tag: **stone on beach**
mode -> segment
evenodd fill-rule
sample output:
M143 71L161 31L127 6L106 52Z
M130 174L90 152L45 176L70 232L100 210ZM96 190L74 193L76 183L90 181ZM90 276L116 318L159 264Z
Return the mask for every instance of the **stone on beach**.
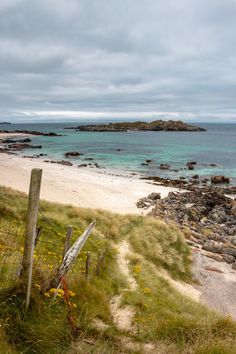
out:
M222 175L223 176L215 176L211 177L211 183L214 184L219 184L228 183L226 184L230 183L230 178Z

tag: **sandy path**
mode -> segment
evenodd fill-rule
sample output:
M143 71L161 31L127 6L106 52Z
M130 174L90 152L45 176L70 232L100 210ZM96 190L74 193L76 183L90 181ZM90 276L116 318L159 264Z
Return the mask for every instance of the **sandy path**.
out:
M113 297L110 302L110 307L113 320L116 325L118 329L128 331L132 330L132 323L134 315L135 315L135 311L133 307L128 305L124 306L121 305L122 299L122 294ZM123 291L129 290L134 291L138 286L136 281L134 277L130 274L129 267L129 263L127 257L131 252L129 244L125 239L117 247L117 260L120 270L126 278L128 282L128 289L123 289Z
M28 159L17 156L5 154L0 154L0 185L10 187L27 193L29 188L30 172L32 168L43 168L43 174L41 194L41 198L49 201L83 207L103 209L124 214L129 213L141 214L145 212L137 208L136 205L137 200L153 192L160 192L163 198L168 195L169 191L174 190L173 188L153 185L142 180L137 177L125 176L119 176L108 173L102 170L95 170L79 168L75 166L71 167L46 163L39 159Z

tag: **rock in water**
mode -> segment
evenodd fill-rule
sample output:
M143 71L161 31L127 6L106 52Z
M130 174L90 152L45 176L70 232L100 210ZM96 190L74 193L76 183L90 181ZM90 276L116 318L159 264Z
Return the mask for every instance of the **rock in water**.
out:
M67 152L65 153L65 157L78 157L82 155L83 155L83 153L74 151L75 152Z

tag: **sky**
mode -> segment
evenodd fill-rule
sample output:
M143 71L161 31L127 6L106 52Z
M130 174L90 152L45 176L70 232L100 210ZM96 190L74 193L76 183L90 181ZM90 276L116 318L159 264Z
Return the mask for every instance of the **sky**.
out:
M91 119L97 118L138 119L181 119L186 121L219 122L236 122L236 0L59 0L0 0L0 101L1 113L0 120L21 121L70 121L82 118Z

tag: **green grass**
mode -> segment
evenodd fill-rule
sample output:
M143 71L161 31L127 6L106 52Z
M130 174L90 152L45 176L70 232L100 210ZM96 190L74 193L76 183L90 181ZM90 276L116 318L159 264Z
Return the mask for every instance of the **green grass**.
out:
M229 318L222 318L202 305L193 301L189 298L182 295L174 289L170 287L169 283L157 273L152 263L138 257L135 263L135 257L132 257L130 264L131 271L139 286L136 292L127 291L123 300L125 304L133 305L136 309L136 315L134 319L134 323L137 328L137 334L133 337L138 341L149 341L153 342L164 341L175 344L175 353L208 353L207 350L211 353L219 353L214 351L216 348L224 346L231 349L225 353L233 353L232 348L234 348L236 354L236 324Z
M119 215L99 210L90 210L41 201L40 208L47 220L39 213L39 223L49 229L57 230L43 233L36 248L35 263L37 267L34 275L32 299L29 312L24 310L24 298L21 283L0 292L0 345L4 353L81 353L127 353L132 352L143 353L143 350L130 350L119 340L122 336L142 346L145 342L155 343L160 353L229 354L236 353L236 324L228 318L223 318L210 311L205 307L183 296L171 287L167 281L160 276L159 271L163 269L169 273L172 278L191 282L191 258L189 249L180 230L154 218L128 215ZM63 298L47 298L44 290L55 267L60 263L67 225L74 225L74 241L95 218L96 227L67 277L68 287L76 294L69 299L74 307L68 306ZM122 239L127 239L132 247L133 255L129 258L130 271L136 279L139 287L134 291L126 291L123 296L123 303L131 305L137 310L134 320L135 333L121 333L113 324L109 304L112 297L127 287L127 282L119 268L115 247ZM0 219L5 222L8 218L23 222L18 233L23 236L23 227L26 219L27 199L23 194L6 188L0 188ZM17 258L22 247L23 237L12 240L0 232L0 243L3 247L0 254L0 261L8 246L9 257L15 257L13 250L18 249ZM98 277L94 273L98 253L105 250L106 255L104 265ZM85 279L84 272L85 259L87 250L91 253L92 267L89 281ZM92 325L95 317L109 326L106 330L98 330ZM4 282L4 274L0 274L2 285ZM10 274L11 270L6 268L5 272ZM53 243L48 242L54 237Z

